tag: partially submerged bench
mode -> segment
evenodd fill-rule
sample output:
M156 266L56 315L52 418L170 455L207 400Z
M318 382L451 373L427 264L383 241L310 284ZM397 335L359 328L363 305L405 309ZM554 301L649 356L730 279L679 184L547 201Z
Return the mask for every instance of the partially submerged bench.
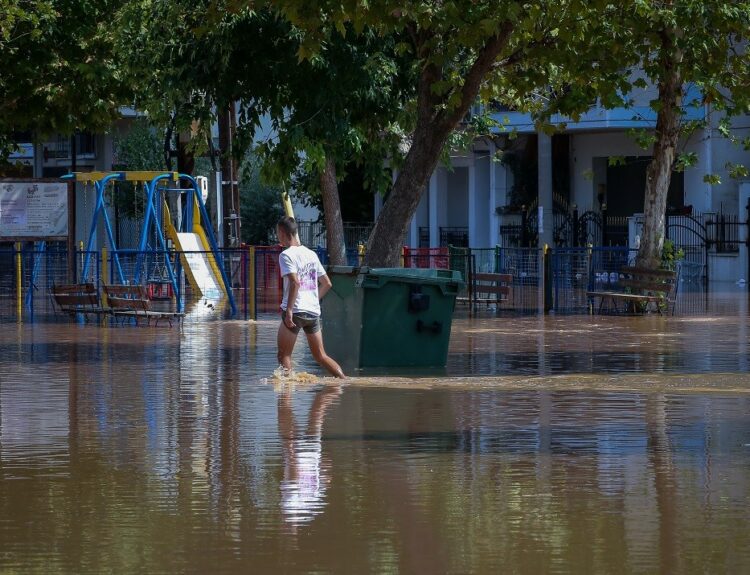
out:
M511 274L489 273L477 273L472 276L472 280L468 286L469 292L468 297L456 299L463 301L475 306L483 303L488 305L493 304L499 306L504 303L511 301L513 276Z
M645 313L653 308L661 314L670 308L673 315L678 281L676 271L662 269L654 270L636 267L623 267L617 274L618 279L612 289L587 291L587 296L592 303L592 308L597 298L599 302L598 310L601 314L606 302L608 310L621 311L627 313Z
M53 285L50 289L50 294L56 306L56 311L72 315L80 313L87 317L90 314L102 314L109 311L102 307L100 303L98 291L96 287L93 283L82 283L80 284L71 284Z
M172 321L180 319L185 314L177 312L157 311L151 310L151 304L145 287L141 285L108 285L104 284L103 288L107 298L107 303L112 314L123 319L133 319L137 324L139 319L146 319L148 325L154 319L156 326L160 320L166 320L172 327Z

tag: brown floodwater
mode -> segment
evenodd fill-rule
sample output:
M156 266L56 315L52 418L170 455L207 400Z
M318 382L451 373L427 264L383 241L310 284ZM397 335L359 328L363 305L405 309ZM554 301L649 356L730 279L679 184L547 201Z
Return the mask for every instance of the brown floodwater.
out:
M723 314L667 317L500 317L490 314L456 317L447 368L441 373L359 373L342 387L327 378L315 383L274 381L276 317L257 321L189 321L177 328L120 327L70 323L0 323L0 573L750 573L750 395L748 314L743 302ZM303 344L294 352L298 370L320 374Z

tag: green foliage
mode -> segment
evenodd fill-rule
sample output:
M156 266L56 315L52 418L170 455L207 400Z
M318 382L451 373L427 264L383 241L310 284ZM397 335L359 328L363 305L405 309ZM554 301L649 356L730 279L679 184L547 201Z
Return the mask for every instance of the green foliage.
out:
M155 128L144 118L138 118L132 122L128 132L115 138L114 144L115 152L115 158L114 169L131 171L146 170L152 170L156 171L165 169L161 132ZM130 182L117 182L115 186L112 201L116 202L120 214L137 218L143 215L143 188Z
M138 118L132 122L127 134L115 136L114 142L116 163L124 170L162 170L166 168L164 161L163 140L161 132L155 128L144 118Z
M283 206L281 200L281 188L263 183L260 176L261 167L257 158L248 154L241 168L240 193L242 228L242 241L252 245L267 245L275 240L275 224L283 213Z
M55 133L71 133L76 130L104 131L117 116L119 105L128 102L128 88L122 81L113 49L111 19L122 3L118 0L104 0L93 2L82 0L0 0L0 120L0 160L11 152L13 132L32 132L37 139Z
M675 270L677 262L684 259L684 252L681 247L677 249L673 241L668 239L665 239L663 244L661 258L661 268L669 270Z
M135 97L138 105L161 123L173 123L177 130L197 127L207 135L207 127L215 118L215 111L232 102L239 102L238 135L233 147L238 158L251 149L259 159L264 179L286 187L296 184L300 193L315 197L318 192L318 176L327 156L335 158L338 177L343 180L351 166L364 174L365 189L384 191L390 184L390 172L383 169L386 156L398 161L399 147L408 130L402 122L412 93L411 84L400 79L408 73L408 61L398 55L397 39L362 29L356 35L350 26L342 24L331 29L324 50L300 60L307 37L305 32L269 9L218 0L173 0L169 2L134 1L122 12L119 39L129 74L140 87ZM198 151L206 139L197 137ZM139 45L139 50L128 50L132 44Z

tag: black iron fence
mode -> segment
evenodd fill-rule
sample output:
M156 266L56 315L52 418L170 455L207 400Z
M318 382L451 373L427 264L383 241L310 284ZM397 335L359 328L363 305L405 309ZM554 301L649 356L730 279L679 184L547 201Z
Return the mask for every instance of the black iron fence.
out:
M298 230L301 243L306 246L312 248L321 248L325 249L327 246L325 225L323 221L298 221ZM348 248L356 248L357 246L366 244L374 225L373 223L362 223L344 222L343 226L345 243Z
M628 246L628 217L608 215L607 210L579 212L574 208L571 212L557 210L553 212L552 224L553 242L556 247L582 247L590 245L601 246ZM538 216L536 211L528 211L524 209L517 213L503 214L500 229L501 244L505 247L538 247Z

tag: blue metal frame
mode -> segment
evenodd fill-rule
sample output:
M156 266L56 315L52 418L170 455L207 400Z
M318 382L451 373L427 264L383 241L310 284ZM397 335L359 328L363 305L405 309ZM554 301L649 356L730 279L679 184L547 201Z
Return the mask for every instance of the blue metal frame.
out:
M176 274L168 255L166 242L157 209L157 193L161 191L168 192L171 188L159 188L158 185L161 181L173 178L173 173L164 173L144 183L147 194L145 215L139 245L134 278L134 283L140 283L143 258L147 250L147 242L152 218L157 234L159 246L154 246L154 252L160 248L165 254L165 263L175 296L178 310L182 311L183 305ZM97 198L86 249L82 273L84 279L88 276L91 254L93 250L94 240L99 214L103 216L106 231L111 250L113 266L112 273L116 272L122 285L126 283L118 255L118 250L107 212L104 208L104 192L110 181L126 181L125 172L112 172L94 183ZM179 174L177 179L184 179L190 182L193 190L187 189L187 204L182 224L182 231L193 231L193 194L199 206L199 210L210 248L216 260L233 315L237 313L236 305L229 280L225 272L223 258L218 246L213 229L196 180L191 175ZM69 174L62 179L71 179L75 175Z
M165 255L165 266L168 272L169 279L175 295L178 311L183 311L183 303L175 273L168 255L168 250L159 216L156 210L156 194L158 190L158 183L163 180L172 178L172 173L165 173L152 179L150 183L145 184L147 192L146 207L146 213L139 243L139 247L134 278L134 283L139 285L140 281L142 264L150 228L151 217L153 216L153 223L156 229L159 246L154 246L154 251L161 247Z
M100 213L102 214L108 239L112 253L112 260L118 273L121 283L125 283L124 276L117 253L117 247L112 230L107 211L104 207L104 192L109 182L115 180L122 181L126 179L122 172L114 172L95 182L94 185L97 195L96 206L93 214L88 241L86 247L86 254L82 271L82 278L85 280L88 276L91 254L93 250L94 238L98 222L98 217ZM74 174L67 174L61 179L72 179Z
M33 292L36 285L38 275L40 270L42 259L46 252L46 241L41 241L38 249L32 249L32 253L34 254L34 261L29 287L25 296L25 307L33 313Z
M218 247L208 214L202 199L197 182L192 176L185 174L179 174L177 178L188 180L193 188L187 191L186 215L183 219L181 231L193 232L193 195L198 204L204 229L209 242L209 246L216 260L230 305L232 314L236 316L237 310L230 283L224 269L223 259ZM167 248L156 207L162 205L157 195L158 191L169 192L173 189L157 187L160 181L173 178L171 173L166 173L153 179L146 187L148 193L146 201L146 213L139 243L134 282L139 284L141 275L142 261L147 248L147 243L152 217L161 248L166 254ZM178 287L174 271L170 259L166 258L165 266L168 272L177 300L178 309L182 310L182 299Z

